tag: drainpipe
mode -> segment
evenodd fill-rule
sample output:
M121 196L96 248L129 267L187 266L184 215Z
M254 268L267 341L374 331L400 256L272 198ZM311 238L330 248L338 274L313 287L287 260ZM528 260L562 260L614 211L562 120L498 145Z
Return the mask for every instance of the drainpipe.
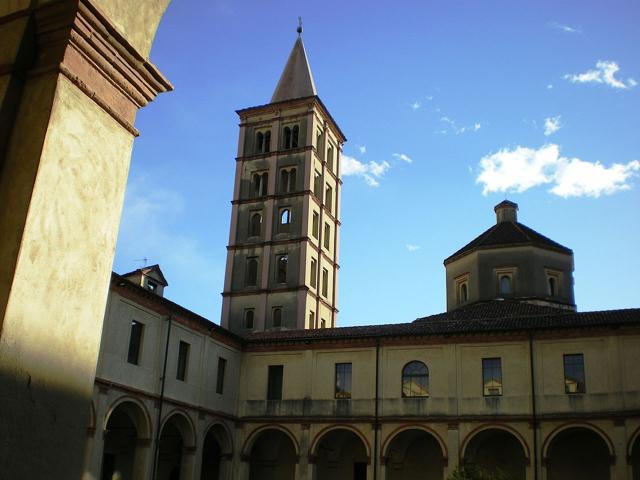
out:
M373 480L378 480L378 440L379 418L379 363L380 343L380 339L376 337L376 358L375 381L375 404L374 427L374 452L373 475Z
M163 401L164 397L166 373L168 353L169 347L172 322L172 316L171 314L167 316L168 325L166 341L163 364L163 368L161 380L161 387L159 399L156 434L155 438L154 457L152 472L152 480L155 480L159 452L160 430L162 414Z
M535 375L534 368L533 336L533 332L529 332L530 375L532 402L532 417L531 419L533 427L533 460L534 480L538 480L538 443L537 439L538 437L537 432L538 426L536 400Z

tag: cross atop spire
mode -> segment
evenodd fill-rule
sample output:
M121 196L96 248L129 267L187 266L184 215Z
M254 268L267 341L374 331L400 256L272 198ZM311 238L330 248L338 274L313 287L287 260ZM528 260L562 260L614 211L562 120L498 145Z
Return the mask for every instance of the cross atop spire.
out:
M302 20L299 16L298 37L294 45L273 95L271 99L271 103L279 102L298 98L302 98L317 95L317 93L301 35L302 31Z

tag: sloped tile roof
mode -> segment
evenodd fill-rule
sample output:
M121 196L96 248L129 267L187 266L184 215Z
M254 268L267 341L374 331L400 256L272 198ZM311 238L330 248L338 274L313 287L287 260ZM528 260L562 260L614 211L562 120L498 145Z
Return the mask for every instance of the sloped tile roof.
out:
M500 332L533 331L539 330L631 325L640 326L640 309L632 309L586 312L574 312L557 308L525 304L513 301L492 301L475 304L465 308L421 318L409 323L347 327L326 329L259 332L243 335L247 343L275 343L291 341L313 341L383 337L445 335Z
M568 254L573 254L572 250L554 241L521 223L507 221L498 223L487 230L443 261L445 265L457 258L477 249L497 247L532 245L557 251Z

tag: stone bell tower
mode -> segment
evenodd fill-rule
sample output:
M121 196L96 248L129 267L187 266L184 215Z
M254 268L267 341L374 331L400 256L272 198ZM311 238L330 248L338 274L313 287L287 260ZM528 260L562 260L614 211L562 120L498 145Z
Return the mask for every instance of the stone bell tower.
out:
M235 332L292 329L328 328L336 326L340 195L340 156L345 137L318 96L307 58L299 26L298 35L270 103L237 111L240 118L239 140L222 308L222 325Z

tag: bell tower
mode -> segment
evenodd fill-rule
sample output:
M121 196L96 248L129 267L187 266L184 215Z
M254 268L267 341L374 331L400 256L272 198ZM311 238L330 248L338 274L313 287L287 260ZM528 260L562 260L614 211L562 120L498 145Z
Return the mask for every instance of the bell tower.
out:
M336 326L337 312L338 259L340 190L340 156L345 137L318 96L307 58L299 25L297 38L270 102L264 105L238 110L240 127L229 240L223 297L222 326L236 332L262 331L266 330L327 328Z

